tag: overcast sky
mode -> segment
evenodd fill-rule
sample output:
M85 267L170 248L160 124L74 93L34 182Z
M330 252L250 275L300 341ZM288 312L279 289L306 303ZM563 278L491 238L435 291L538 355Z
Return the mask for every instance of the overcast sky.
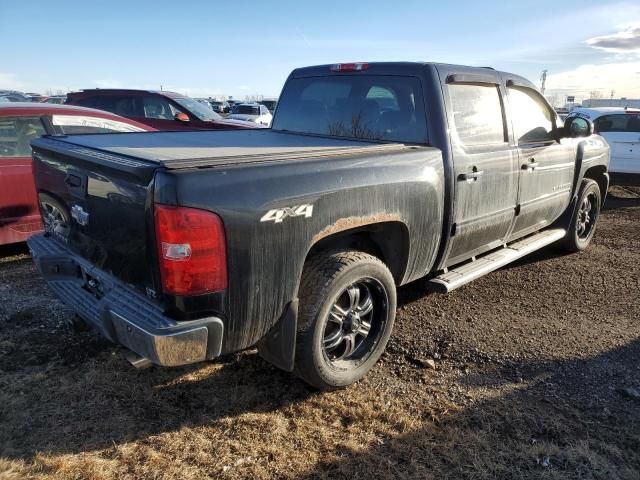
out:
M583 97L596 90L606 97L610 95L640 98L640 2L610 2L583 0L543 0L447 2L369 0L356 2L326 0L272 1L184 1L111 0L107 2L32 0L0 0L0 43L3 47L0 68L0 88L39 92L97 87L125 87L175 90L194 96L221 94L243 97L250 94L277 95L287 75L294 67L325 63L386 60L433 61L488 66L521 74L538 84L543 69L548 69L547 93L562 95L569 93Z

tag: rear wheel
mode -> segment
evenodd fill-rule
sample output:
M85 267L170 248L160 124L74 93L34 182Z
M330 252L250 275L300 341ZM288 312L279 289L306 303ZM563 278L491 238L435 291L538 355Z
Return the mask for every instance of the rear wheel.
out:
M320 389L333 389L347 386L359 380L372 368L386 347L394 322L396 306L396 293L394 280L387 267L377 257L358 251L329 252L307 261L301 283L299 296L300 302L296 348L296 359L295 372L306 382Z
M570 223L568 231L562 245L565 251L570 252L576 252L584 250L590 243L595 232L596 226L600 211L601 201L601 193L597 182L591 179L584 179L581 185L578 197L578 203Z
M63 238L68 238L70 227L70 220L65 207L55 198L50 195L43 193L39 193L39 202L43 220L45 231L56 235Z

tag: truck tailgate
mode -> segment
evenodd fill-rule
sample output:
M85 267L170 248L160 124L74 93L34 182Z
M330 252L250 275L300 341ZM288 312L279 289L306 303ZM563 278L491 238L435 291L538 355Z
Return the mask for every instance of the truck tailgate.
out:
M69 249L87 260L93 265L144 292L155 291L154 250L151 235L153 222L150 208L153 192L152 186L154 173L159 165L121 156L101 152L55 139L45 137L33 141L34 175L41 204L46 203L62 210L67 224L67 228L59 228L48 225L49 234Z

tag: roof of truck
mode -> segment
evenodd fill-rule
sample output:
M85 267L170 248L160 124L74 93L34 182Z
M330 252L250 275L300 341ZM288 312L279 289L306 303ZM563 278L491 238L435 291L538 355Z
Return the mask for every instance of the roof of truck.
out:
M518 84L533 88L536 88L534 84L522 76L507 72L497 70L491 67L485 66L472 66L451 64L436 62L412 62L404 61L402 62L359 62L328 64L303 67L297 68L293 70L290 76L294 78L323 75L365 75L369 74L378 75L413 75L421 69L430 68L434 68L440 70L447 70L454 69L459 72L478 73L486 72L491 75L498 74L504 81L513 80ZM339 65L366 65L366 67L356 71L350 70L343 71L335 68Z
M246 130L161 132L114 134L92 134L46 137L42 140L35 140L34 145L50 144L48 140L53 139L83 148L83 153L87 155L87 149L115 154L159 164L168 168L183 168L257 162L282 159L307 158L330 155L346 155L413 148L402 144L352 140L276 131L269 129Z

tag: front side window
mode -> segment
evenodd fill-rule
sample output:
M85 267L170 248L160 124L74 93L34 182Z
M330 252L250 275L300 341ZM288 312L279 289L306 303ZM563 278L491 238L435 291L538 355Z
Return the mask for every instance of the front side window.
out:
M529 89L523 88L508 88L509 101L511 113L513 120L515 133L519 144L550 142L554 140L552 115L550 110L537 93Z
M0 158L21 157L31 157L31 150L30 141L45 134L46 132L40 118L30 118L16 117L14 118L0 118Z
M616 114L601 116L594 121L596 131L600 133L612 132L635 133L640 133L640 114L632 113L634 114Z
M421 85L417 78L405 76L364 75L359 74L325 77L294 78L288 81L278 105L272 128L278 130L360 139L414 143L427 143L427 132Z
M453 84L448 87L455 128L458 138L462 144L469 146L492 145L505 143L506 139L503 112L498 87L493 85L469 84Z
M104 118L93 117L78 115L51 115L53 125L59 128L63 134L103 133L122 132L140 132L145 130L126 123Z

